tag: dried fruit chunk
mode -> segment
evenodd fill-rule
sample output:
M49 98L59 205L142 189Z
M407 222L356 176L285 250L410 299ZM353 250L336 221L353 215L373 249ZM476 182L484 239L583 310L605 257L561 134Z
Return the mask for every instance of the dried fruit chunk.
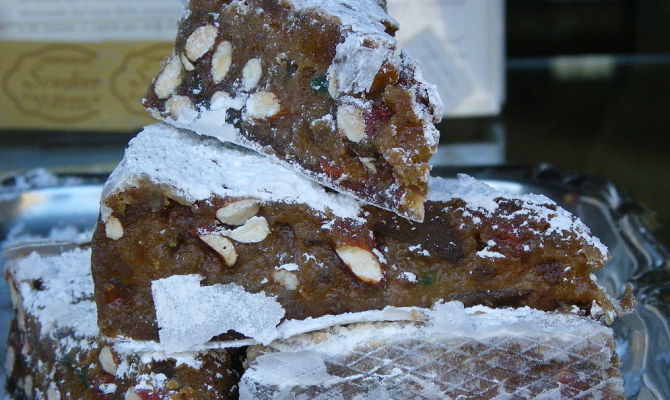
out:
M217 210L216 216L218 220L225 224L234 225L244 225L248 220L259 212L260 208L260 204L257 200L251 199L244 199L240 200L234 201Z
M422 207L402 200L406 198L421 199L427 195L429 162L439 143L439 133L434 125L442 116L441 102L435 88L424 80L418 65L405 50L399 49L394 35L399 27L377 0L282 1L252 0L238 1L215 0L204 2L189 2L187 12L182 20L174 53L201 56L197 62L185 63L184 82L176 94L189 97L197 111L193 118L176 120L166 105L166 97L157 96L152 88L144 100L145 106L155 115L174 126L243 146L271 157L326 186L351 195L369 204L392 211L410 220L423 221ZM230 101L215 104L210 101L212 92L224 91L230 95ZM370 159L376 170L371 173L357 159L362 156ZM209 36L203 33L210 24L219 27L220 34ZM193 37L215 37L214 44ZM403 156L390 157L395 148ZM195 42L206 44L193 49Z
M359 247L351 246L344 246L336 248L337 254L356 276L364 282L372 284L377 284L381 282L384 276L381 265L374 254L370 251Z
M218 33L217 28L211 25L206 25L198 28L189 36L186 42L185 47L186 56L192 61L196 61L198 60L211 49L215 42Z
M204 235L199 235L200 239L207 244L219 254L224 260L227 266L232 266L236 263L237 259L237 253L233 244L230 240L220 234L208 234Z

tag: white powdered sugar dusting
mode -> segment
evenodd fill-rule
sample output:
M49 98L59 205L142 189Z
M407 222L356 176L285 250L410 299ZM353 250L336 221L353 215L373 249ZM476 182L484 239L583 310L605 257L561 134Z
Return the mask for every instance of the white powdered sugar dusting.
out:
M99 386L99 389L103 394L110 395L116 392L117 388L117 385L113 383L104 383Z
M404 271L400 273L400 277L412 283L417 283L418 281L416 274L415 274L411 272Z
M223 144L215 140L202 138L189 132L181 131L164 124L157 124L148 127L130 142L123 160L110 177L103 191L103 220L109 217L111 210L104 206L105 199L128 188L136 186L139 180L147 178L156 183L170 187L174 195L190 203L208 199L214 196L230 196L253 197L263 201L306 204L315 210L323 212L329 211L338 216L348 218L357 218L361 207L360 203L350 196L328 193L324 188L313 181L258 154Z
M379 4L377 0L288 0L291 5L297 10L312 10L322 15L338 18L341 24L348 27L354 32L360 34L371 34L387 40L394 41L393 37L386 33L386 26L390 26L397 29L398 25Z
M358 341L364 341L372 337L408 337L419 332L446 337L466 337L476 339L483 339L494 336L538 336L563 340L566 330L577 334L593 331L611 334L611 329L591 319L568 314L544 312L527 307L521 308L494 309L484 306L464 307L462 303L454 301L446 303L439 302L434 305L433 309L388 307L384 310L354 313L297 321L287 321L280 326L282 340L273 343L271 347L281 351L318 350L323 353L336 355L343 348L353 348ZM298 336L304 333L317 331L331 327L349 325L343 338L350 342L326 343L306 343L301 340L306 336ZM369 324L380 322L393 322L420 321L422 324ZM354 330L357 334L348 334Z
M49 335L60 329L72 329L77 339L82 339L96 337L99 333L97 322L97 308L91 299L93 291L93 282L90 269L91 250L76 249L57 256L43 256L33 253L10 266L13 279L16 284L25 312L36 318L40 325L42 335ZM38 289L35 282L39 282ZM70 341L66 337L63 341ZM64 343L73 345L77 343Z
M150 372L152 373L138 375L137 380L137 385L135 385L135 388L141 390L151 390L163 388L166 384L168 380L167 376L162 373L158 373Z
M488 217L494 216L511 219L521 215L530 220L548 224L548 228L542 232L537 232L539 238L551 235L555 235L559 238L575 237L598 250L605 260L610 256L608 250L600 240L592 234L589 228L580 220L547 197L542 195L527 194L521 195L499 191L484 183L461 173L456 179L430 178L428 200L446 202L455 199L460 199L464 201L466 210L474 214L478 213ZM519 211L506 215L497 212L499 207L498 199L505 199L518 202L521 207Z
M369 92L374 80L385 61L392 57L394 50L381 44L374 48L363 46L366 38L362 36L350 35L345 41L339 44L336 49L336 55L328 71L329 83L329 92L333 98L337 98L344 94L356 94Z
M156 313L160 341L164 350L169 353L187 351L197 345L206 343L214 337L232 330L262 343L268 343L276 337L276 328L286 312L275 298L269 297L263 293L251 294L237 284L203 286L199 283L205 278L198 275L183 275L152 281L152 292Z
M496 244L494 240L490 240L487 242L487 246L483 249L477 252L476 255L482 258L505 258L505 255L502 254L491 250Z
M417 83L413 88L415 92L423 95L430 101L428 106L416 101L412 102L413 111L421 117L424 131L424 136L430 146L439 146L440 133L434 124L440 122L444 113L444 104L436 85L430 83L425 80L419 61L413 58L407 50L402 50L401 55L402 64L404 69L412 70L414 73L414 78Z
M289 264L285 264L275 267L276 270L297 271L300 269L300 266L294 263L287 263Z
M9 259L7 263L8 277L12 291L15 287L17 291L12 297L19 310L17 315L27 314L36 319L40 326L40 333L45 339L58 341L59 351L66 353L74 349L90 350L100 345L111 345L118 354L123 356L117 370L117 378L127 378L137 373L138 361L137 356L141 356L139 361L146 365L155 361L174 360L176 366L184 365L197 370L203 364L197 352L166 353L157 345L151 351L140 354L138 350L146 348L147 342L133 341L118 339L101 339L97 323L97 309L93 299L94 286L91 274L91 249L75 249L58 255L44 256L34 253L19 259ZM67 335L61 335L65 331L72 333Z
M336 55L328 71L330 85L329 90L332 97L336 98L343 94L363 93L369 91L375 78L384 62L393 58L397 43L395 38L386 32L387 26L397 30L398 25L375 0L289 0L296 10L307 10L315 12L321 15L339 19L339 23L344 27L344 41L337 46Z
M345 313L337 315L326 315L321 317L315 318L310 317L303 320L285 320L277 329L278 333L276 338L285 339L306 333L320 330L339 325L345 325L362 322L403 321L414 321L423 319L422 311L426 310L414 307L394 307L388 306L381 310L374 310L351 313Z
M437 85L428 82L423 75L423 70L420 65L421 63L417 60L405 49L403 49L401 55L404 67L412 69L414 72L414 78L419 84L418 89L425 91L426 96L432 109L432 112L425 108L421 110L425 115L427 119L432 117L435 124L441 120L444 113L444 104L439 92Z

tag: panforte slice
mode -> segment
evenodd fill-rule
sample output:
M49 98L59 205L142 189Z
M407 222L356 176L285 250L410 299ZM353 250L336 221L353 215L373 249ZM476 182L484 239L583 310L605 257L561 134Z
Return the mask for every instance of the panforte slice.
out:
M399 26L376 0L220 0L216 1L192 1L180 25L173 55L166 62L145 96L144 104L156 117L181 128L245 146L275 159L333 189L351 194L363 201L395 212L410 219L422 221L430 169L429 160L437 149L439 134L433 124L442 118L442 105L435 87L425 82L419 67L410 55L398 48L394 35Z
M103 193L101 218L94 236L92 263L99 324L104 335L155 341L159 337L152 288L153 282L175 276L198 275L203 286L221 285L275 298L284 310L283 319L299 319L398 306L430 307L438 300L460 300L468 306L513 307L528 306L542 310L558 310L612 320L616 308L592 275L608 260L608 251L584 224L545 196L506 194L464 175L452 180L432 177L424 224L411 222L390 212L366 206L345 195L329 192L318 184L255 153L160 124L146 128L130 144L124 159L108 180ZM191 296L187 290L174 292L174 296Z
M576 316L543 312L526 308L496 310L483 307L464 308L460 303L437 304L435 310L425 310L425 319L419 322L361 323L336 327L272 343L268 347L256 346L248 348L247 369L240 382L240 400L305 400L348 399L368 400L387 399L476 399L480 400L583 399L625 399L612 330L590 319Z
M77 249L58 255L40 255L34 253L26 257L10 260L5 271L16 315L11 324L6 362L8 392L14 399L141 400L175 400L198 399L206 400L237 399L238 362L227 350L210 350L199 353L184 353L169 355L158 353L136 353L131 350L142 344L125 341L122 348L118 348L119 342L101 337L98 330L90 266L91 250Z

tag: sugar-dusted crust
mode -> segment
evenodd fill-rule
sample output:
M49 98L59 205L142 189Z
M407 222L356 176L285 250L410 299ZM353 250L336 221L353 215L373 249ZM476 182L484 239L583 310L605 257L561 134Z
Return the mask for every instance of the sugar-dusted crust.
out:
M117 348L118 342L100 337L96 321L96 307L93 301L93 284L90 271L90 250L74 250L59 255L43 256L34 253L27 257L9 261L5 272L16 314L11 326L5 366L7 373L7 390L15 399L142 400L168 400L195 399L212 400L237 398L237 382L239 377L231 351L211 350L200 353L185 353L168 355L157 353L135 353L133 343L125 342L122 351Z
M607 250L579 220L543 196L505 194L464 175L454 180L432 178L425 223L413 223L392 213L355 202L345 195L331 193L304 177L256 154L228 147L216 141L157 125L139 135L130 145L123 161L107 183L102 200L103 213L93 240L93 270L101 331L106 335L156 340L158 328L151 288L152 282L178 275L199 275L203 285L235 284L250 292L274 296L285 311L284 318L295 319L383 308L388 305L430 307L436 300L460 300L467 305L528 306L543 310L558 310L589 315L593 309L613 317L613 304L591 275L608 260Z
M144 104L155 116L181 128L245 146L276 159L325 185L414 220L421 221L430 167L428 163L437 148L439 134L433 124L442 117L442 105L435 88L424 81L420 68L410 55L398 48L394 36L398 26L376 0L220 0L216 1L193 1L181 22L174 52L145 95Z
M357 399L361 400L394 399L624 399L623 385L611 330L590 319L523 309L494 310L483 307L465 308L459 303L446 303L421 313L418 322L364 323L336 327L248 349L247 369L240 382L240 400L327 399Z

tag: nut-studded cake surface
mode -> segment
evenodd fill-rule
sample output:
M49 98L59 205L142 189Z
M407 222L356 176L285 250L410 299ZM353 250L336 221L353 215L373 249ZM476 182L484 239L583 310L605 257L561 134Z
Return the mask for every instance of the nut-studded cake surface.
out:
M195 399L212 400L237 398L237 385L239 374L230 351L212 350L196 353L184 353L169 355L161 353L138 353L133 350L140 344L126 341L120 349L119 342L101 337L98 330L90 266L91 250L72 250L59 255L40 255L34 253L26 257L9 261L5 272L16 315L11 325L6 363L8 392L16 399L139 400L164 400Z
M152 283L172 277L198 275L191 287L218 285L229 291L242 290L255 295L263 294L276 300L282 308L278 318L299 319L398 306L430 307L437 300L459 300L467 305L508 306L529 306L543 310L559 310L612 319L613 304L591 274L608 260L607 250L583 223L544 196L506 194L466 176L451 180L432 178L425 223L414 223L395 214L359 203L349 196L329 192L310 180L259 155L163 125L149 127L131 142L125 157L106 185L102 200L102 216L94 236L92 265L99 322L103 334L145 340L159 339ZM172 290L169 297L191 296L190 290Z
M590 319L526 309L511 309L495 310L484 307L463 308L461 303L451 302L422 312L418 322L364 323L336 327L275 342L266 347L258 346L248 348L247 369L240 382L240 396L241 400L324 399L498 399L624 399L623 385L611 330Z
M181 23L173 56L168 60L148 91L143 103L155 116L179 127L242 145L274 158L332 188L414 220L421 221L430 169L428 162L438 146L439 134L433 124L441 119L442 105L435 88L424 81L418 65L407 53L398 49L394 35L398 26L376 0L220 0L216 1L192 1Z

